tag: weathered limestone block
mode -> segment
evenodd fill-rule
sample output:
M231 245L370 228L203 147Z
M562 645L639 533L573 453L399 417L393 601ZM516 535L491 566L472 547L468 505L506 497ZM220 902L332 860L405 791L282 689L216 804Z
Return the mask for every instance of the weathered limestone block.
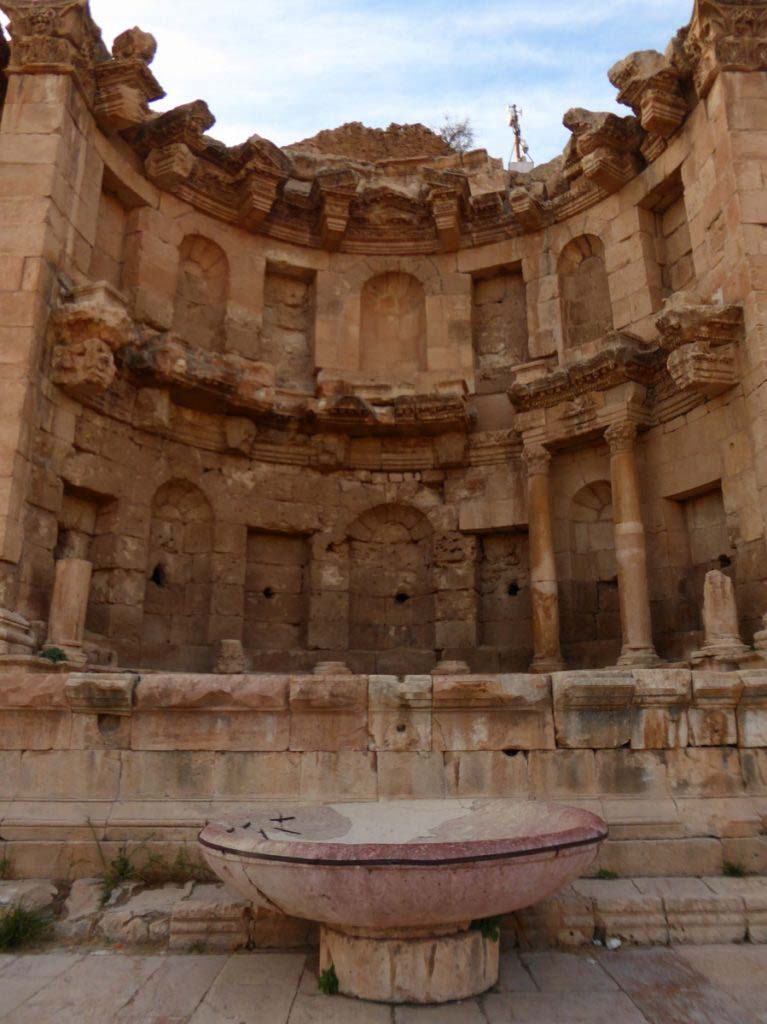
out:
M229 449L247 455L251 450L256 437L256 426L251 420L240 417L228 417L225 423L226 442Z
M67 557L58 559L55 568L54 585L49 615L46 649L57 649L62 651L69 662L76 664L87 664L87 654L83 648L86 617L93 571L93 565L88 559Z
M742 306L700 302L696 297L684 292L678 292L667 301L656 321L662 347L669 353L667 364L670 375L681 391L697 391L710 397L728 390L737 383L736 364L736 346L743 338L743 311Z
M155 388L140 388L137 393L133 417L135 425L144 429L161 432L167 430L171 423L172 405L170 394L167 389Z
M85 940L89 938L95 926L97 917L103 907L103 880L96 878L75 880L63 908L62 917L55 925L56 935L64 939Z
M408 752L382 751L377 756L378 782L378 794L380 799L386 800L409 799L443 799L445 795L445 777L443 756L441 752L424 751Z
M669 930L669 938L672 943L696 945L737 942L742 942L746 939L747 924L745 907L742 899L711 894L710 896L689 897L668 895L663 898Z
M564 114L563 123L571 131L584 176L595 184L609 192L617 191L637 174L641 165L638 153L642 138L641 128L637 119L632 117L620 118L610 113L598 113L579 108L572 108Z
M692 705L688 712L688 719L691 744L696 747L706 747L729 746L737 744L738 736L736 712L743 690L743 682L739 673L705 672L693 672L692 688L693 692Z
M139 943L144 942L159 942L167 940L170 934L171 918L175 909L183 900L187 899L192 890L193 882L181 887L170 884L155 890L146 890L135 895L130 894L124 902L119 898L114 903L110 900L109 907L97 923L97 933L107 939L117 942Z
M713 350L706 341L682 346L669 354L666 368L679 391L691 391L698 392L708 397L714 397L735 387L738 381L735 353L732 345Z
M477 676L434 676L434 710L433 714L434 746L435 750L546 750L555 748L553 719L551 709L551 684L548 676L524 675L502 675L493 677Z
M445 792L446 798L484 798L491 797L508 798L517 797L523 799L529 797L530 787L527 757L523 751L449 751L444 754Z
M289 745L288 678L284 676L156 674L145 676L136 691L131 744L135 750L182 751L207 750L286 751Z
M554 713L558 746L574 749L620 748L630 742L632 730L632 710L636 685L631 674L625 673L557 673L552 677Z
M554 947L574 948L591 944L595 935L595 919L593 901L577 893L573 887L569 887L552 898L517 912L513 916L518 943L521 949L544 949Z
M632 53L614 65L607 74L611 82L619 91L618 102L631 107L646 132L665 140L675 133L685 120L688 108L681 91L679 73L665 56L654 50L646 50Z
M197 885L189 897L173 905L169 925L169 950L185 952L203 949L207 952L231 952L248 946L251 911L250 904L227 891L222 885Z
M88 673L71 675L64 684L66 699L72 711L80 714L126 716L131 716L133 709L133 696L139 677L130 673Z
M614 938L637 945L664 945L668 943L668 929L662 899L658 896L645 895L629 880L584 880L573 883L573 891L593 903L596 931L607 939Z
M300 798L307 801L328 802L347 800L376 800L378 795L376 753L348 750L337 752L309 752L301 755L300 783Z
M692 677L690 671L674 669L653 670L634 670L635 691L631 741L631 749L664 749L688 746L688 728L687 709L690 703L692 688Z
M0 881L0 916L6 908L20 907L27 911L47 914L51 912L58 893L56 885L52 881L34 880Z
M534 799L563 800L592 797L599 793L597 778L595 754L593 750L558 750L547 751L531 751L528 757L531 791Z
M145 169L148 179L163 189L172 191L188 180L195 166L195 157L187 145L181 142L177 142L151 150L145 161Z
M321 231L324 245L331 250L338 249L346 233L350 217L351 204L356 194L359 177L354 171L347 169L318 172L312 190L312 198L319 204Z
M408 676L403 680L395 676L371 676L369 682L369 730L373 749L380 751L429 751L432 747L432 676Z
M741 673L743 688L737 710L738 742L741 747L767 747L767 671L751 671Z
M290 680L289 689L290 723L290 749L298 751L316 751L367 750L369 745L368 726L368 677L344 675L332 676L297 677Z

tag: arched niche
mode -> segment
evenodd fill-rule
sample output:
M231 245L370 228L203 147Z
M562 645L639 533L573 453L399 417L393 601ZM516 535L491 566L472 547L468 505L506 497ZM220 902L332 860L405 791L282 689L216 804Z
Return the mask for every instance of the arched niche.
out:
M225 326L229 284L229 266L226 254L215 242L200 235L188 235L183 239L179 251L179 265L174 308L173 331L189 343L207 350L220 351L225 348Z
M409 506L383 505L370 510L359 517L348 530L350 611L349 646L352 650L384 651L406 648L429 650L434 648L434 625L433 538L431 525L423 514Z
M402 272L388 272L368 280L362 289L361 306L360 369L366 372L393 374L404 377L426 370L426 303L424 286L416 277Z
M201 670L207 666L208 638L212 585L213 516L210 504L201 490L187 481L173 479L159 488L152 501L142 633L142 664L150 666L178 670Z
M562 307L565 349L572 349L595 341L612 331L614 326L613 315L604 255L604 246L600 239L593 235L583 235L570 241L561 253L558 266Z

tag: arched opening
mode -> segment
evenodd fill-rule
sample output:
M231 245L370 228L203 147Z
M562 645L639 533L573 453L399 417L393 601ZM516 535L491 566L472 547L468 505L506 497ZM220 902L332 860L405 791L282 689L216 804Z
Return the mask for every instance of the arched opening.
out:
M565 349L569 349L592 343L612 331L614 326L611 300L604 256L604 246L600 239L592 235L584 235L570 241L561 254L558 267L561 293Z
M204 670L208 661L208 630L211 601L213 519L211 507L203 492L187 481L169 481L157 491L152 504L141 643L142 665L177 670Z
M414 276L405 273L391 272L372 278L363 287L361 301L361 326L360 369L373 373L393 373L405 377L426 369L426 308L424 287Z
M432 529L423 514L407 506L383 505L361 515L349 529L350 581L350 649L365 651L386 651L402 648L429 650L434 649L434 592L432 562Z
M622 639L614 535L612 492L610 482L598 481L584 486L573 498L569 510L569 545L570 577L563 588L564 604L562 622L562 636L569 662L575 666L589 667L615 664L620 652Z
M184 238L180 248L180 259L175 299L173 329L183 340L206 350L221 351L225 346L225 325L229 283L229 268L226 254L216 243L202 236L191 235Z

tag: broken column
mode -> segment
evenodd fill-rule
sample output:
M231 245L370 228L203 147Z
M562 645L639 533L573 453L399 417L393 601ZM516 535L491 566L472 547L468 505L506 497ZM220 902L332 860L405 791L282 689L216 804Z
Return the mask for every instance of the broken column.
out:
M704 589L703 622L705 639L703 648L693 653L692 660L695 666L702 668L707 666L719 669L726 667L738 668L739 660L751 654L749 648L745 646L741 640L734 586L730 577L717 569L706 574Z
M610 447L615 539L623 645L618 664L622 666L650 666L660 663L653 644L646 553L646 541L642 514L635 448L637 425L629 420L613 424L606 430L605 437Z
M528 471L529 534L530 544L533 642L534 656L531 668L533 672L544 673L560 671L565 667L561 652L558 589L551 517L549 480L551 455L541 444L525 447L524 456Z
M56 562L54 582L45 650L58 649L64 653L68 661L78 664L86 664L87 658L83 651L83 643L93 567L92 563L82 555L87 554L88 538L83 534L77 534L72 531L67 536L65 544L67 555Z

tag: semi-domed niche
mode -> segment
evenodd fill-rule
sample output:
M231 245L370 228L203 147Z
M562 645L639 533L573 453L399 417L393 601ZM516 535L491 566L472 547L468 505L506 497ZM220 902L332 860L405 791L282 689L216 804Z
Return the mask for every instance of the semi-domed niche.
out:
M404 377L426 370L426 304L424 287L418 279L406 273L391 272L374 277L364 285L361 298L361 322L360 367L363 371L390 376L393 370L400 376Z
M222 351L225 347L225 327L229 282L229 264L225 253L216 243L200 235L190 235L183 239L180 248L180 257L175 299L173 327L174 333L191 344L210 351Z
M583 235L570 241L562 251L559 261L559 270L565 349L581 347L597 340L613 330L613 315L606 269L604 244L594 235Z

